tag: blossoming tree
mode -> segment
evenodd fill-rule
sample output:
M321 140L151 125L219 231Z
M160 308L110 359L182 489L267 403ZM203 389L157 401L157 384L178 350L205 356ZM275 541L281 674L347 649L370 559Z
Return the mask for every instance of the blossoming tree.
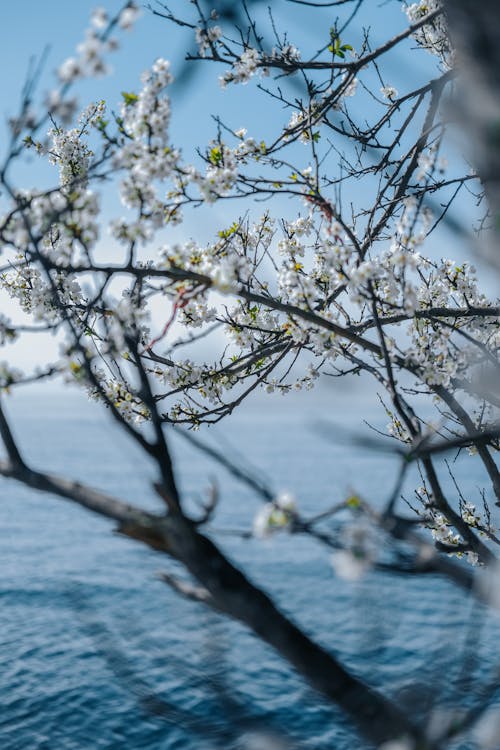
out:
M167 60L156 59L122 97L121 103L92 102L78 114L73 91L81 79L105 73L118 30L134 25L139 9L130 1L115 18L98 8L76 54L58 68L58 83L39 112L32 110L30 85L18 116L11 121L12 138L0 174L5 203L0 228L2 247L1 287L32 321L18 325L1 315L1 344L12 344L26 329L61 334L61 358L23 374L4 361L1 373L3 389L60 374L98 400L158 467L157 489L166 513L154 515L67 479L32 470L25 462L4 413L0 410L0 428L6 453L0 472L39 490L57 494L118 522L121 532L179 560L197 584L165 577L179 592L243 622L291 663L312 685L347 712L363 735L378 744L404 738L419 747L438 747L414 721L349 671L278 610L270 598L231 563L209 537L216 497L200 519L187 515L169 450L168 435L173 426L216 460L229 465L228 459L207 447L194 431L228 417L256 388L280 392L312 387L323 374L347 378L363 372L378 384L389 420L388 433L401 457L400 477L382 513L357 495L311 519L289 495L277 496L241 469L237 475L263 498L252 533L265 537L281 531L308 534L330 548L336 573L353 579L381 561L361 533L343 542L322 531L332 514L345 510L394 540L395 568L413 572L437 570L467 589L474 572L454 559L458 556L479 567L494 565L499 542L490 507L500 503L500 474L493 454L498 448L500 306L483 292L471 262L457 262L432 251L434 236L464 194L480 199L482 188L475 172L458 156L449 167L444 153L457 151L448 134L457 68L440 2L434 0L385 9L401 18L401 31L375 46L368 31L354 31L366 4L349 0L326 4L341 14L311 51L298 48L273 24L274 44L269 45L245 5L247 29L237 31L196 0L174 12L160 4L152 8L160 20L191 29L198 48L190 64L211 64L227 94L241 85L259 86L268 122L265 135L218 120L214 138L189 160L170 136L172 74ZM457 488L451 497L437 471L434 454L453 448L463 450L463 460L481 464L488 485L481 508ZM229 219L208 241L189 230L190 240L172 242L172 233L202 206L224 203ZM59 171L52 189L20 188L12 174L27 149ZM402 48L424 62L403 91L391 84L395 56ZM418 463L421 478L410 513L399 497L408 466ZM108 221L104 217L102 192L117 189L123 210ZM120 260L103 256L100 240L107 230L119 248ZM199 361L197 341L212 339L212 360Z

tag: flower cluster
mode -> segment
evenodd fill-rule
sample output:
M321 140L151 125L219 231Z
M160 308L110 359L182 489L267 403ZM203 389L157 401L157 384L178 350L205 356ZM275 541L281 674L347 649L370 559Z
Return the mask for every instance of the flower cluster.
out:
M380 88L383 97L391 102L392 102L398 97L398 92L396 88L390 85L386 85Z
M138 94L124 91L119 123L123 136L119 149L114 156L114 165L126 173L119 188L123 206L139 211L139 218L131 221L124 218L113 221L113 233L116 238L125 242L150 239L155 229L163 226L167 219L164 203L159 195L156 183L160 184L170 177L178 165L180 154L169 144L169 126L171 114L170 101L164 90L172 81L169 62L158 58L151 69L142 74L142 88Z
M246 44L241 55L237 56L230 70L226 71L219 79L220 85L225 89L228 83L245 84L259 71L262 76L269 76L269 66L277 63L281 67L294 69L300 63L301 53L293 44L287 43L278 48L273 48L270 54L268 55ZM205 54L209 41L208 32L201 37L200 46ZM199 35L197 31L197 40Z
M331 556L331 563L335 573L340 578L352 582L360 579L373 568L377 547L373 528L364 521L359 520L348 524L343 530L343 541L345 546L335 551Z
M432 54L437 56L440 60L444 67L449 68L453 67L453 54L442 9L442 4L441 0L420 0L420 2L413 3L403 8L407 16L411 23L416 23L432 13L439 12L429 23L424 24L414 32L413 37L419 45L426 49Z
M118 41L113 37L108 37L105 32L110 25L110 20L105 9L99 8L92 13L90 27L85 31L84 39L77 47L77 56L67 58L59 67L58 74L60 81L64 84L71 83L79 79L103 75L108 72L108 67L105 61L105 54L118 48ZM139 16L139 9L133 2L129 2L118 15L117 24L122 29L131 29Z
M208 49L212 48L222 35L222 29L218 26L211 26L206 28L196 28L195 35L196 42L198 46L199 53L201 57L205 57Z
M233 64L232 68L224 73L219 79L221 87L225 88L228 83L239 83L246 84L256 73L261 63L261 54L254 48L250 47L246 47L244 51Z
M254 536L258 538L266 538L278 531L286 530L290 530L297 507L295 499L291 494L285 492L278 495L274 501L270 503L266 503L259 509L254 518L253 527Z
M146 421L150 416L149 410L133 392L129 385L116 379L109 379L102 370L96 368L93 372L92 380L97 381L97 384L93 383L84 372L83 367L75 363L72 370L75 377L83 376L83 381L87 383L87 389L89 398L103 403L108 407L113 406L124 420L135 423Z
M89 127L93 125L104 115L105 105L103 100L96 105L91 103L81 115L78 127L67 131L59 128L53 128L48 132L52 140L52 145L49 150L49 163L59 166L60 182L63 192L83 189L87 186L89 170L93 153L86 142L84 137Z

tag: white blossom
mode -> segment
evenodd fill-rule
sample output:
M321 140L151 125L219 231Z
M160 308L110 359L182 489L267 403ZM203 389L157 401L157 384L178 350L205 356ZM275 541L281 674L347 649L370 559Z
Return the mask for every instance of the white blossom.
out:
M118 24L122 29L127 30L131 30L137 21L140 16L140 9L134 2L130 2L121 12L118 20Z
M384 98L389 99L387 100L392 101L397 98L398 94L398 92L396 88L390 85L382 86L380 90Z

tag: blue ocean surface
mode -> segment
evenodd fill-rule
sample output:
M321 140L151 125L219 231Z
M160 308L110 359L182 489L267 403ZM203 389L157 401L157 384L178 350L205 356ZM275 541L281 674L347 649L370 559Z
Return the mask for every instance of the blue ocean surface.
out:
M321 698L273 651L244 628L176 595L156 574L163 570L185 575L175 562L115 533L113 524L63 500L33 491L13 481L1 479L0 516L0 749L11 750L225 749L304 748L346 750L365 747L346 717ZM261 500L214 462L173 434L170 439L183 498L194 509L215 481L220 491L220 506L208 533L300 626L364 680L398 702L409 715L423 717L439 707L469 706L498 679L499 616L441 577L372 572L353 583L335 577L328 550L310 538L282 533L268 540L243 539L238 532L250 529ZM383 425L383 414L371 398L346 399L346 393L327 389L284 397L258 395L222 424L200 432L200 437L229 456L250 467L276 490L291 491L304 515L321 511L356 491L379 507L390 496L398 468L396 456L353 443L350 434L369 434L362 419ZM111 420L109 414L74 392L27 390L8 398L5 404L22 451L33 466L79 480L143 507L162 510L151 484L156 480L154 466ZM478 468L456 467L463 492L475 500L485 480ZM410 499L418 479L413 473L404 489ZM465 750L475 746L469 737L453 746ZM327 436L324 421L332 425Z

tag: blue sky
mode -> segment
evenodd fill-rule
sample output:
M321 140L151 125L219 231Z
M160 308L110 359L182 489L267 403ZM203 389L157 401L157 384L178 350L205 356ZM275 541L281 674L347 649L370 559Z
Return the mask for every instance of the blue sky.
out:
M48 45L49 53L39 92L46 91L53 86L53 73L64 59L72 55L86 28L91 11L98 5L104 5L112 14L122 6L121 0L80 0L72 4L62 0L25 0L20 2L3 4L0 34L0 57L3 72L1 116L3 133L5 118L15 113L31 57L39 56ZM120 91L133 89L138 83L140 73L159 56L172 60L174 73L178 71L185 48L192 38L192 33L153 15L145 8L134 32L120 34L121 49L110 57L113 75L78 84L82 103L102 98L111 103L119 101ZM246 125L263 124L261 106L253 107L248 104L254 93L254 86L235 87L225 92L218 87L217 76L223 72L223 68L208 64L184 90L179 86L174 93L174 131L181 133L185 142L199 142L201 130L213 130L210 115L221 112L236 117L244 105ZM271 4L279 30L289 30L291 41L314 50L327 39L328 29L334 18L330 10L319 12L293 5L283 0L275 0ZM394 2L392 12L381 12L377 2L369 2L357 26L371 26L374 43L405 27L405 18ZM186 0L176 0L170 5L184 15L192 15L192 5ZM263 29L269 30L268 10L262 6L256 14ZM394 70L396 78L409 72L402 59L403 71Z
M0 118L0 152L4 151L7 133L6 118L16 113L21 91L32 56L40 56L48 44L49 52L36 101L43 100L45 92L54 87L54 72L64 59L74 54L75 47L81 41L92 9L101 4L113 15L122 6L121 0L79 0L73 3L62 0L26 0L22 2L4 4L0 32L0 58L4 72ZM212 114L220 114L233 129L244 126L258 139L267 138L271 127L288 122L289 114L281 111L280 105L269 107L269 100L258 94L254 81L246 86L231 86L224 92L216 80L225 68L207 63L185 87L179 86L172 90L172 138L175 145L182 147L187 159L191 159L197 145L205 145L216 132ZM193 35L144 10L134 31L119 33L120 49L109 57L113 75L79 83L76 88L82 108L90 101L105 99L111 108L119 104L121 91L138 90L140 73L159 56L171 59L174 75L180 69L186 46L192 43ZM324 44L334 17L330 9L315 11L280 0L274 0L271 4L279 31L288 30L290 40L302 49L304 58ZM385 4L369 0L348 40L355 48L359 45L363 27L370 27L373 46L406 27L406 18L396 1ZM217 227L230 226L242 209L223 202L204 212L199 212L179 230L187 237L191 233L201 242ZM395 53L389 75L391 84L404 89L421 73L435 67L430 55L424 51L408 54L408 49ZM20 184L26 187L39 184L43 172L39 158L33 157L20 172ZM182 14L192 14L192 5L186 0L173 0L171 6ZM270 29L265 1L256 14L262 29ZM21 358L27 362L33 359L33 350L30 345ZM440 254L461 255L456 246L448 251L445 245ZM282 202L278 210L286 211L286 204ZM361 200L365 188L361 185ZM285 80L283 86L291 85Z
M48 45L49 51L39 90L38 102L43 101L44 93L54 87L54 72L64 59L74 54L75 47L81 40L92 10L101 3L113 15L123 6L123 0L82 0L72 3L62 0L26 0L3 5L0 33L0 60L4 71L0 115L0 155L4 150L6 139L6 119L16 113L22 88L29 66L30 58L39 57ZM182 147L186 159L191 161L197 146L205 146L216 131L212 116L217 114L234 129L244 126L257 140L265 139L288 121L290 114L257 91L255 80L244 86L229 86L225 92L218 84L218 76L224 72L224 66L209 63L196 66L197 73L187 84L175 87L172 92L172 139L175 146ZM161 56L171 60L174 74L179 73L186 48L192 44L193 32L174 25L145 9L134 31L119 34L121 49L108 57L113 75L78 83L76 88L82 108L91 101L105 99L110 108L117 107L121 99L120 92L138 90L140 73ZM336 17L331 9L314 10L282 0L274 0L270 3L278 32L288 31L290 41L300 47L305 58L328 41L328 31ZM375 46L406 27L406 18L397 0L386 3L371 0L365 2L346 40L356 48L360 46L363 28L370 28L371 43ZM408 49L395 52L389 65L389 83L403 91L423 74L435 70L434 61L428 53L421 51L409 54ZM43 172L40 159L32 158L27 169L19 173L25 186L36 184ZM267 8L269 3L263 0L255 11L260 30L265 31L271 47L273 43ZM168 5L184 16L193 17L193 5L187 0L172 0ZM290 80L282 79L281 84L292 99L301 93ZM214 227L227 213L227 206L211 208ZM366 99L357 94L352 104L362 108L359 112L360 119L365 117ZM351 11L348 3L337 11L345 16Z
M6 140L6 119L17 111L20 93L32 57L40 55L48 45L49 53L39 88L38 101L43 101L44 93L54 87L54 72L64 59L74 54L75 47L81 40L92 10L100 3L113 15L123 6L123 0L80 0L70 3L60 0L27 0L4 4L0 32L0 59L4 73L0 117L0 154L4 151ZM196 66L197 73L185 86L179 85L171 92L173 113L171 130L174 146L182 147L186 161L194 159L196 147L206 145L216 131L212 116L217 114L234 129L244 126L257 140L265 139L288 121L290 114L258 92L255 80L244 86L230 86L224 92L218 84L218 77L225 70L224 66L207 63ZM120 92L138 90L140 73L159 56L171 59L174 75L181 69L186 48L192 44L193 32L172 24L144 9L136 28L131 32L119 33L120 49L108 57L113 75L78 83L76 88L82 108L91 101L105 99L110 108L116 107L121 99ZM336 17L330 8L316 10L281 0L274 0L270 3L278 32L288 31L290 41L296 43L306 57L324 44L328 37L328 30ZM405 28L408 21L397 0L382 3L370 0L363 4L346 40L359 49L363 28L369 28L372 47ZM436 75L435 60L425 51L411 49L411 44L395 50L386 67L385 79L402 92L422 77ZM197 222L211 231L216 227L228 225L247 207L234 209L222 204L211 207L209 212L197 212ZM19 183L25 186L40 184L43 171L40 158L32 157L26 168L19 172ZM260 30L265 31L272 46L267 1L262 1L255 10ZM184 17L193 17L193 7L189 0L171 0L170 7ZM373 105L358 93L352 102L361 121L365 116L365 108ZM293 99L300 93L286 78L280 82ZM357 185L356 200L362 199L367 185ZM352 5L348 4L335 11L346 16ZM379 81L373 80L374 91L378 91Z
M4 72L3 93L0 115L0 154L4 151L8 136L6 120L18 111L21 90L32 58L40 56L48 46L48 55L34 103L40 103L56 81L54 74L61 62L74 54L76 46L82 39L92 10L100 3L113 15L123 6L123 0L80 0L72 4L61 0L27 0L5 5L0 33L0 58ZM288 121L290 113L258 92L255 80L244 86L230 86L224 91L217 83L225 67L207 63L196 66L196 74L187 84L174 87L171 93L173 110L171 132L174 145L182 148L186 161L195 158L196 147L206 145L217 131L212 115L218 115L234 129L244 126L259 141L267 138ZM134 31L119 33L120 49L108 57L113 72L110 76L79 82L75 88L82 108L92 101L105 100L111 110L118 107L122 92L138 90L140 73L161 56L171 60L174 76L181 70L186 49L193 44L193 32L174 25L144 9ZM315 11L281 0L274 0L271 5L279 32L288 31L290 40L300 46L305 57L328 41L328 29L335 19L330 9ZM374 43L405 27L405 16L394 1L391 12L380 13L377 2L369 2L358 23L357 39L348 38L356 47L361 37L361 25L371 25ZM54 168L48 169L44 161L30 153L27 164L17 167L17 185L53 187L57 173ZM248 206L233 208L225 204L218 204L196 214L197 230L202 224L209 232L232 223ZM268 36L270 47L273 43L266 1L255 10L260 27ZM183 16L193 18L193 5L187 0L174 0L169 5ZM293 99L301 92L286 79L280 83ZM308 160L305 148L298 146L305 167ZM287 203L281 201L281 210L286 212ZM179 230L189 235L189 226ZM111 197L107 195L107 205L111 205Z

